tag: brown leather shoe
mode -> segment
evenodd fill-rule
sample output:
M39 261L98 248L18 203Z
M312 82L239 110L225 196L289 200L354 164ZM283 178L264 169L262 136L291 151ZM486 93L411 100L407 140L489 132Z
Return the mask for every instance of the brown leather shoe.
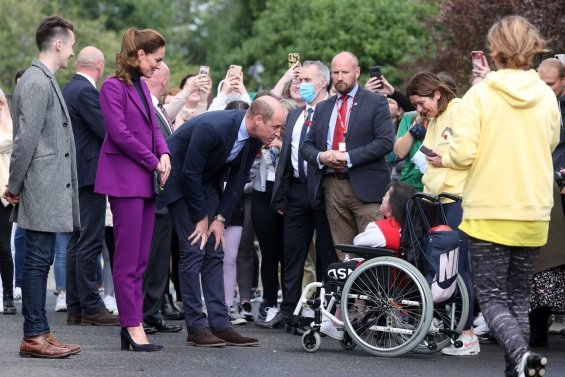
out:
M55 346L47 342L43 334L38 336L30 337L24 337L20 346L20 356L25 357L50 358L54 359L57 358L62 358L70 356L73 353L68 349Z
M70 354L75 354L80 353L81 349L80 345L76 344L66 344L61 341L54 336L49 332L45 332L44 335L45 340L50 344L57 347L62 348L68 349L72 353Z
M68 312L67 315L67 325L80 325L82 320L82 316L80 313L76 313Z
M112 314L108 310L103 310L93 314L83 314L81 324L86 326L90 325L101 326L118 326L120 325L119 321L119 317Z
M232 327L228 327L228 328L222 331L218 332L214 332L213 335L225 341L228 346L258 346L259 344L258 340L254 338L245 337L236 332Z
M222 347L226 346L226 342L212 334L209 328L206 327L202 329L192 333L188 333L186 344L201 347Z

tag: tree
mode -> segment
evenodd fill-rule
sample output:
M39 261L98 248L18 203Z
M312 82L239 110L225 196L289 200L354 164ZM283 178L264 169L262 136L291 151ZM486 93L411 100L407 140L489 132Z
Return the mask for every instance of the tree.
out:
M240 64L247 67L259 60L265 67L264 80L269 87L273 85L288 67L286 61L288 52L300 52L302 60L309 59L320 60L329 65L332 57L341 50L348 50L357 55L362 72L366 73L369 66L380 64L383 68L383 73L394 82L398 82L405 77L403 66L415 59L433 56L434 48L427 36L424 20L433 18L435 9L433 5L414 0L402 2L390 0L378 0L370 2L357 0L347 2L331 0L273 0L264 3L264 9L258 8L259 13L252 25L250 37L238 41L217 60L223 68L230 64Z
M562 28L565 23L565 2L548 0L491 0L487 2L478 0L442 0L439 5L438 17L433 28L430 24L430 31L439 48L436 58L429 63L433 71L448 71L464 87L468 86L471 71L470 52L474 50L483 50L487 54L486 36L491 25L504 16L513 14L522 15L539 28L542 35L549 39L549 47L553 52L539 57L535 64L540 60L551 56L555 53L565 52L565 41L562 37ZM435 27L441 25L440 29Z

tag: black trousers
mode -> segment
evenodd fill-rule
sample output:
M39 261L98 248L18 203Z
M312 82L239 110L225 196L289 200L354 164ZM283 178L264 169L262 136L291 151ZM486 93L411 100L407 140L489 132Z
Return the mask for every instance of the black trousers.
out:
M306 186L297 180L292 180L287 193L287 207L284 219L284 276L283 285L285 294L281 306L281 312L289 317L296 307L302 291L302 282L305 262L313 235L316 230L316 257L324 274L329 265L339 261L334 248L328 221L324 209L313 209L307 199L307 193Z
M4 295L12 297L13 293L14 263L12 256L10 243L12 224L9 219L13 206L9 204L6 208L0 203L0 274L1 276Z
M251 210L252 220L256 235L260 248L262 257L261 262L260 273L263 286L263 298L269 308L277 305L277 292L279 288L279 264L283 267L283 216L279 214L271 208L272 182L267 182L267 190L264 192L254 190L252 194L252 205ZM281 280L283 279L284 273L284 267L281 270ZM285 295L284 286L283 288L283 296Z
M68 311L77 314L93 314L107 309L99 294L97 273L98 257L102 251L105 240L105 222L106 196L94 192L94 186L87 186L79 189L79 197L81 228L72 233L67 246L66 283L66 298Z
M143 293L143 314L144 322L150 324L160 320L163 318L160 312L160 305L162 297L169 279L169 265L171 250L172 221L168 213L155 215L155 222L149 257L147 267L143 275L142 291Z

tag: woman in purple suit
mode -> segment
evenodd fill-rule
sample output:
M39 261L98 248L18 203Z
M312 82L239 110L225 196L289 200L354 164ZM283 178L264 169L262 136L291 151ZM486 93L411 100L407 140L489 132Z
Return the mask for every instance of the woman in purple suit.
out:
M141 76L149 78L160 66L165 54L165 40L159 33L151 29L139 30L131 28L123 36L121 50L116 57L114 75L105 81L100 92L100 105L106 125L106 134L100 154L95 187L96 192L108 195L114 222L115 250L113 272L116 299L120 316L122 349L128 350L131 346L134 351L159 351L163 346L149 343L142 326L143 318L142 276L147 264L154 222L155 200L152 188L152 172L157 169L161 175L161 187L165 184L171 169L169 151L158 125L149 91Z

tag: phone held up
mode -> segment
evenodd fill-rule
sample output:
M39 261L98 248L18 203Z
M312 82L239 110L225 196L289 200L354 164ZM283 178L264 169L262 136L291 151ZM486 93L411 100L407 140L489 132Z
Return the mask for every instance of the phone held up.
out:
M472 51L471 53L471 57L473 68L478 68L483 66L483 59L484 55L483 51Z
M236 65L230 65L229 70L229 76L237 76L241 77L242 75L242 66Z
M200 66L199 71L199 75L205 75L209 76L210 74L210 67L208 66Z
M289 68L293 66L296 63L300 63L300 54L296 52L294 53L288 53L288 66Z
M381 67L377 65L378 66L373 66L369 68L369 74L372 79L374 77L380 80L382 79ZM377 89L381 89L383 88L383 84L381 81L377 87Z

